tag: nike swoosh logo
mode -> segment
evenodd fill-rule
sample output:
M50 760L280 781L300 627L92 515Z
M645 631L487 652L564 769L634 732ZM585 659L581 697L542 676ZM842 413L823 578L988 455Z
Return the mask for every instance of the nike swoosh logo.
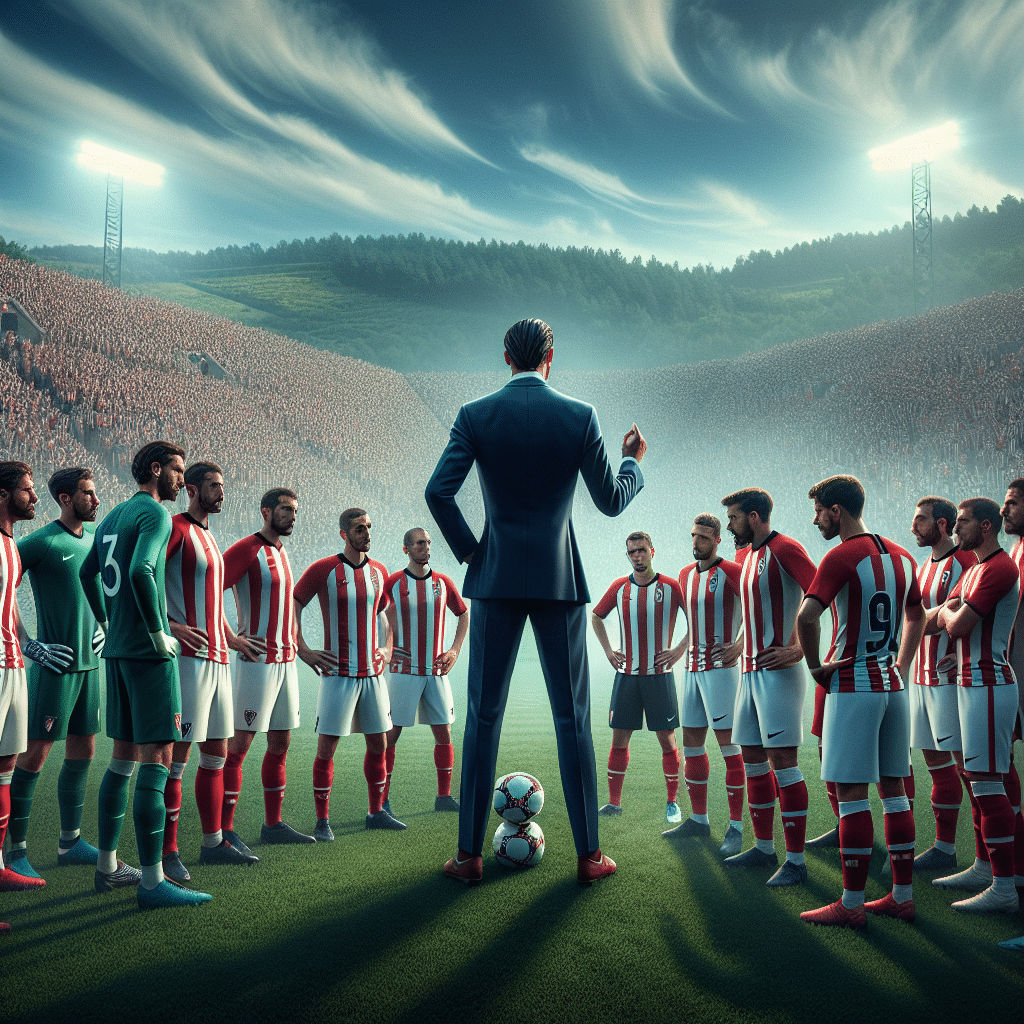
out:
M968 757L964 759L965 763L975 759L981 755L973 755L975 756Z
M780 730L773 733L768 733L767 738L771 739L785 732L787 730Z
M951 738L951 734L945 737L937 738L937 743L942 743L947 741Z
M728 716L726 715L721 715L723 716L714 717L713 720L715 722L719 721Z
M64 556L62 557L62 561L66 561L75 557L72 553L71 555Z

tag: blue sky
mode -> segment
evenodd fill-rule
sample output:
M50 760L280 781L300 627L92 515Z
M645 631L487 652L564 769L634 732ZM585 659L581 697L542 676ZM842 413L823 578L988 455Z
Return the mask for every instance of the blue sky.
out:
M876 174L865 153L874 146L952 118L961 124L962 148L933 164L933 211L938 216L1024 194L1024 5L1017 0L910 0L822 3L755 0L510 0L506 2L320 2L305 0L9 0L0 5L0 234L26 244L103 243L103 178L76 165L77 146L85 138L156 161L167 168L163 187L125 186L124 244L161 250L195 250L308 236L404 233L598 247L690 265L731 265L738 255L842 232L884 229L909 218L909 173Z

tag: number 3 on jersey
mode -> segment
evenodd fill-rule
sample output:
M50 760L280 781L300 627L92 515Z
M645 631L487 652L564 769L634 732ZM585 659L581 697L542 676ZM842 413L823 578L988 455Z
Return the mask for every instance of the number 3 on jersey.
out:
M101 579L105 594L109 597L113 597L118 593L121 583L121 574L119 564L112 558L119 534L111 534L102 536L102 543L107 546L106 557L102 569ZM113 584L108 584L108 566L113 570Z

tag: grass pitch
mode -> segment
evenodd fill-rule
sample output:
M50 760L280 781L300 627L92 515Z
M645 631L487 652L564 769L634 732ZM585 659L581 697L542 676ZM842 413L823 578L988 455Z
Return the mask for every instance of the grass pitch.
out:
M336 843L302 847L263 847L257 842L263 809L259 773L264 741L258 737L249 756L235 828L262 859L253 869L199 866L200 830L191 789L198 757L194 754L185 778L179 849L196 885L215 897L200 908L146 913L137 911L134 890L96 895L90 868L56 867L56 779L63 751L58 743L39 782L29 835L29 858L49 883L44 891L0 896L0 916L16 929L0 939L0 1020L14 1022L100 1021L231 1022L654 1021L834 1022L1017 1019L1024 996L1024 956L997 948L996 941L1024 932L1024 915L973 918L950 911L951 895L916 879L917 925L872 919L865 934L806 926L797 914L839 897L842 880L836 851L808 854L809 885L773 892L763 886L770 872L723 870L717 850L727 816L721 759L710 743L712 839L677 843L663 841L665 792L658 746L652 734L634 734L621 818L602 820L601 846L620 863L618 875L587 890L575 883L575 855L559 783L554 735L537 661L521 656L506 717L498 771L529 770L546 785L546 804L538 820L547 840L543 863L528 872L506 872L485 849L484 885L471 891L442 877L439 867L457 848L457 816L432 812L435 782L429 729L408 729L400 739L391 804L410 829L403 833L366 832L361 737L340 741L332 806ZM312 831L312 711L307 710L290 752L285 820ZM603 724L612 675L602 660L593 659L594 715L600 790L610 734ZM813 747L807 744L801 758L812 796L808 836L832 826ZM82 832L96 840L96 791L110 750L100 742ZM920 791L916 813L922 849L934 834L923 764L916 763ZM882 896L890 884L880 876L882 818L875 799L876 853L867 898ZM963 812L958 846L963 864L973 849L968 812ZM119 846L123 857L137 863L130 815ZM464 709L465 659L453 674L458 709ZM303 674L303 708L313 709L316 681Z

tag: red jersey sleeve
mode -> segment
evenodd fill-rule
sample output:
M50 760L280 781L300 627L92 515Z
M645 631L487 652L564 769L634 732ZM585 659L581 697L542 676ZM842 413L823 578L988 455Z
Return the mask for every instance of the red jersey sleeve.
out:
M813 562L801 544L791 537L778 537L784 543L776 543L772 549L781 566L790 577L795 580L802 590L806 593L814 580L817 572Z
M741 590L742 562L723 559L718 565L724 574L733 593L738 596Z
M185 534L183 514L173 515L171 521L171 532L167 547L166 556L169 559L181 548Z
M983 618L992 612L1001 599L1005 597L1013 587L1015 583L1019 583L1019 573L1013 561L1008 558L993 558L992 564L984 565L978 582L965 602L969 606Z
M466 612L468 608L457 588L451 579L443 574L439 574L446 586L447 592L446 606L455 616L460 616Z
M377 612L382 612L394 602L389 591L387 584L391 578L385 566L381 563L371 559L371 565L380 572L382 581L377 608Z
M230 589L245 576L252 561L259 540L254 535L243 539L230 546L224 554L224 590Z
M295 585L293 593L296 600L305 607L316 595L327 579L330 573L338 564L338 556L330 556L315 562L307 568Z
M599 602L594 606L593 613L600 618L606 617L613 609L616 603L616 595L626 581L626 577L622 577L613 582Z

